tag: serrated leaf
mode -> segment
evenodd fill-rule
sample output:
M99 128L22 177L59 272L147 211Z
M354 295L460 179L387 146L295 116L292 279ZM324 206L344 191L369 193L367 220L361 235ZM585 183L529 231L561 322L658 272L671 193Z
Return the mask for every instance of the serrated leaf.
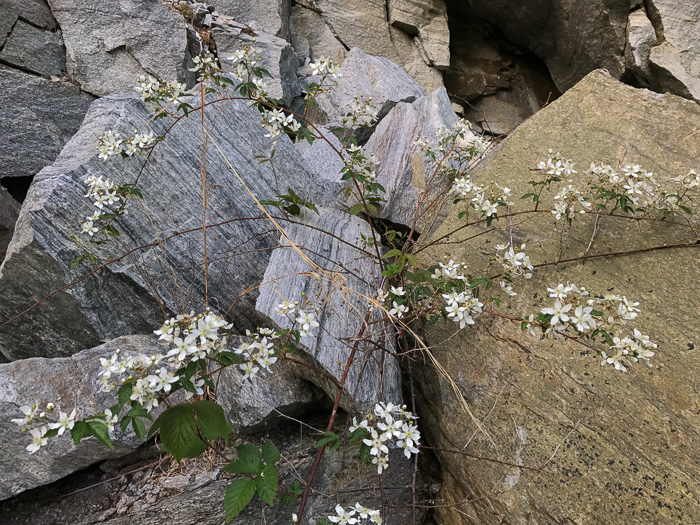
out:
M257 447L251 444L246 444L236 447L238 459L225 467L224 470L229 473L236 474L259 474L263 467L262 458L260 452Z
M360 203L354 204L356 205L351 206L348 212L351 215L356 215L360 213L363 209L363 205Z
M129 400L132 393L133 387L133 383L124 383L119 389L117 393L117 398L120 405L126 404Z
M255 493L255 484L252 480L246 479L236 479L227 488L224 498L226 521L228 523L242 511L252 499Z
M279 478L277 468L273 465L266 465L255 479L255 485L258 496L269 505L273 505L277 493Z
M145 423L141 419L137 418L132 418L132 427L136 435L140 439L144 439L146 430Z
M273 465L277 463L281 457L280 453L278 449L273 442L268 440L265 443L262 448L262 457L267 465Z
M98 421L91 421L86 423L91 435L95 437L103 444L109 448L113 450L114 447L110 438L107 425L105 423Z
M360 462L363 467L365 465L370 461L371 457L370 451L372 449L367 445L363 443L361 444L359 456Z
M197 425L206 439L213 440L218 438L227 439L233 430L231 426L228 422L222 407L215 402L203 400L188 405L194 410L197 415Z
M169 408L158 417L149 430L148 439L157 431L160 431L160 438L164 449L168 452L179 462L185 457L195 457L206 449L206 445L198 436L194 413L189 404L181 404Z
M75 445L78 445L82 439L90 434L88 429L87 424L82 421L76 421L72 429L70 430L71 436Z

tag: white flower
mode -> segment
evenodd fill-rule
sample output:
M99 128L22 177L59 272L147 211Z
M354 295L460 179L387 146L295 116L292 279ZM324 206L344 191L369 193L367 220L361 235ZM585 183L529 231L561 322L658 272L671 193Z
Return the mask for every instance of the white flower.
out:
M547 314L553 316L550 322L552 327L560 323L565 323L569 321L569 316L565 314L572 308L571 304L562 305L562 303L557 299L553 308L545 308L541 310L542 313Z
M74 426L75 423L76 409L73 409L69 415L59 410L59 417L58 422L53 423L49 424L49 429L58 429L58 435L62 435L66 429L71 430Z
M377 465L377 468L378 474L382 474L383 470L387 468L388 466L388 456L384 455L386 456L377 456L372 459L372 463Z
M402 318L404 314L404 313L408 312L408 308L404 305L403 304L399 305L396 301L393 301L393 308L388 312L392 315L394 315L398 318Z
M30 406L26 405L20 407L20 411L26 415L23 419L12 419L11 421L19 425L20 426L24 426L32 423L34 419L38 414L38 407L36 403L35 403Z
M32 436L32 443L26 447L26 450L31 453L38 451L41 447L47 445L48 438L44 436L48 430L46 426L42 426L44 427L32 429L30 432Z
M575 311L570 321L575 324L577 329L581 332L591 329L596 329L596 322L590 314L592 307L586 307L578 306Z
M396 288L392 286L391 285L390 292L393 294L397 296L404 296L405 294L403 287L400 287Z
M300 309L300 315L296 318L296 322L300 325L300 332L302 337L306 336L310 331L319 326L319 324L316 320L314 312L306 312Z
M105 424L107 425L108 431L111 434L114 430L114 425L117 423L118 419L118 414L112 414L111 410L110 409L106 409L104 413L105 413Z
M340 505L336 505L336 516L328 516L328 520L339 525L354 525L360 521L352 517L356 512L354 508L350 508L346 510Z

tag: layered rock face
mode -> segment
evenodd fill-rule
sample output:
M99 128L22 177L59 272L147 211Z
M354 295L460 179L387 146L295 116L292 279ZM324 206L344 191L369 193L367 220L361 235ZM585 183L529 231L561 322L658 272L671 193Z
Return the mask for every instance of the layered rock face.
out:
M551 305L545 287L571 282L597 293L613 292L638 301L642 312L634 324L660 344L651 369L639 364L624 374L599 365L600 360L579 344L547 338L541 341L509 323L481 317L473 329L455 332L453 323L433 325L424 335L436 358L452 378L484 430L480 430L458 402L452 386L429 368L420 368L421 412L434 445L457 453L440 452L441 460L448 473L443 496L457 507L439 511L443 523L692 523L699 519L697 452L700 436L697 417L697 384L695 372L700 366L696 345L700 335L695 304L698 266L689 262L696 257L696 235L687 227L601 217L599 222L577 218L561 246L551 213L496 232L487 240L481 235L460 245L454 244L483 230L470 228L451 236L449 246L433 248L427 259L439 260L443 254L477 268L487 264L494 242L526 243L534 264L550 262L556 252L560 260L576 259L587 251L589 258L536 269L534 280L521 283L505 314L518 316ZM662 180L684 174L697 165L700 144L694 136L700 114L698 104L675 96L663 96L622 85L603 72L593 72L558 100L520 126L473 178L510 185L515 196L527 192L532 168L553 146L583 171L592 161L612 164L639 163ZM683 243L684 247L638 253L614 258L595 255ZM456 209L432 238L440 238L457 224ZM477 458L495 458L498 462L462 458L459 450Z

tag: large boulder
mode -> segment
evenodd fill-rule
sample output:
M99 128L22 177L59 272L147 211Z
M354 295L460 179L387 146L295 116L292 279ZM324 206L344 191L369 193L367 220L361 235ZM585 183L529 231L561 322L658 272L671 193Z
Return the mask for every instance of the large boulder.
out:
M68 74L85 91L98 96L114 93L131 93L140 75L151 75L163 80L185 82L188 78L187 69L192 66L187 49L187 32L185 20L178 12L162 3L150 0L106 0L98 10L92 5L81 0L50 0L49 5L61 29L66 48Z
M418 202L428 213L416 223L417 231L422 232L424 224L432 222L435 218L436 206L429 211L427 206L442 190L441 184L436 181L430 183L433 173L429 164L414 141L434 136L436 131L443 128L450 129L457 120L448 96L444 88L440 88L431 94L423 96L410 103L404 102L397 104L377 126L375 131L366 144L366 153L373 154L378 162L376 172L377 180L386 190L384 198L388 201L381 206L380 217L412 228Z
M151 114L139 99L127 95L101 98L92 105L83 126L69 142L53 166L47 167L35 178L20 215L8 253L0 271L0 318L6 320L58 289L93 272L87 278L52 295L34 309L0 329L0 350L10 359L65 356L121 335L150 332L163 322L164 312L204 308L203 238L201 228L202 182L199 160L201 153L201 119L194 117L183 119L173 128L164 142L158 144L145 165L142 157L104 161L97 157L97 140L109 129L128 137L135 129L163 133L169 124L162 119L151 122ZM254 293L240 294L261 280L280 233L262 216L260 209L243 184L259 199L271 199L289 187L320 204L334 200L337 185L319 181L307 170L290 139L283 135L277 142L274 170L270 163L261 164L252 156L271 152L272 140L261 126L259 112L244 101L231 100L206 113L205 124L212 134L207 157L207 185L210 189L207 212L210 258L208 270L210 306L225 313L235 302L231 315L238 330L255 329L260 321L253 316ZM106 266L82 263L71 269L71 263L85 251L70 240L81 231L79 221L92 213L95 208L85 196L85 177L90 174L107 178L118 184L132 183L138 179L144 198L114 223L124 235L97 248L102 262L117 259Z
M49 7L45 0L4 0L0 6L0 48L2 48L6 42L7 37L12 33L14 27L21 17L25 22L39 29L47 31L55 31L57 28L56 21L53 16Z
M697 321L697 283L700 278L695 234L687 226L601 217L598 222L577 216L562 243L550 212L495 226L490 236L479 235L486 227L464 229L423 253L426 264L447 256L467 263L472 271L488 266L496 243L528 242L527 251L535 264L565 259L571 262L538 268L532 281L515 286L519 296L507 299L500 311L512 317L537 312L550 303L545 287L570 281L600 294L610 291L640 302L641 314L632 323L660 345L651 367L633 365L626 374L600 365L600 357L576 343L532 337L510 323L483 314L475 326L459 331L454 323L439 322L426 330L424 337L454 385L426 366L418 370L421 395L420 411L430 441L438 448L447 483L441 496L448 502L439 511L443 523L622 523L694 523L700 519L700 478L696 453L700 445L700 422L697 413L700 326ZM517 210L525 206L518 197L529 190L530 171L551 147L573 160L580 172L593 161L613 164L639 163L663 180L697 169L700 147L696 134L700 108L696 103L671 95L660 95L624 85L598 70L519 127L475 176L476 182L499 182L512 188ZM436 240L458 227L458 209L454 209L431 239ZM657 247L676 243L689 245L685 248L661 249L616 257L594 257L608 253ZM479 429L455 396L455 384L482 425ZM587 251L588 260L574 260ZM487 274L497 274L499 267L492 267Z
M383 57L399 65L426 90L431 91L442 85L442 74L437 68L430 65L431 61L442 64L450 51L444 47L444 36L440 40L443 44L439 51L430 46L438 42L429 42L429 47L432 58L420 48L413 37L390 23L387 17L386 3L382 0L305 0L296 4L301 9L311 10L319 14L337 41L333 43L327 37L319 38L321 32L326 33L319 25L318 18L312 15L302 18L303 23L295 24L293 31L298 42L308 42L315 58L323 55L334 59L338 59L338 43L347 50L357 47L368 53ZM395 11L397 17L403 17L399 12ZM441 16L436 16L436 20L442 20Z
M384 341L384 330L363 334L367 321L377 320L385 314L376 311L366 320L369 303L366 298L374 296L381 280L379 269L372 258L374 254L362 248L362 237L371 238L370 226L364 221L341 212L320 208L320 215L308 213L296 224L291 225L287 231L288 236L273 253L263 280L267 285L262 289L257 301L256 308L271 318L282 328L291 328L292 320L277 313L277 307L283 300L308 302L306 309L316 308L319 327L317 335L301 340L323 371L339 381L347 369L342 405L347 411L367 410L377 402L381 394L384 400L399 403L401 399L401 380L397 358L380 350L382 345L391 344ZM329 380L315 372L308 372L306 377L323 387L329 396L334 399L338 383ZM348 370L346 365L352 346L358 346L352 366Z
M148 355L158 352L155 336L131 336L116 339L98 347L80 352L70 357L53 359L33 358L0 365L0 439L3 444L0 454L0 501L29 489L48 484L99 461L127 454L142 443L130 429L125 435L116 426L113 438L114 450L109 449L94 439L88 439L75 446L67 434L51 438L46 446L31 454L24 449L31 443L31 437L10 419L23 419L20 407L34 403L42 410L51 401L57 408L68 413L75 407L79 419L104 410L116 402L115 394L101 392L98 374L101 368L100 358L110 358L118 348L125 356L141 353Z
M0 90L4 93L8 106L13 110L0 113L0 177L32 176L54 161L61 149L80 126L87 110L94 97L84 93L68 82L53 82L33 75L0 66Z
M430 65L444 68L450 65L450 34L448 26L446 6L444 0L389 0L387 7L389 21L393 26L402 30L407 34L415 38L415 42L421 52L426 63Z
M272 0L268 2L261 2L254 0L217 0L214 4L218 13L232 16L242 23L254 25L265 32L287 40L290 38L290 18L293 2L289 0Z
M15 68L32 73L45 76L56 76L61 74L65 71L66 56L60 32L44 30L19 19L12 28L12 32L8 35L4 45L0 50L0 61Z

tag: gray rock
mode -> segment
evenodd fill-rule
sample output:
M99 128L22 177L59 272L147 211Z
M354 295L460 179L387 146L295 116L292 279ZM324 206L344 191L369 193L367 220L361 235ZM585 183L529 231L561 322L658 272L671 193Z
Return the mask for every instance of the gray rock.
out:
M256 304L257 309L269 317L281 328L291 328L291 320L277 313L277 305L285 299L302 303L306 300L313 307L318 308L317 317L320 327L310 336L302 339L301 343L324 371L340 381L355 338L359 336L368 305L366 298L374 296L381 277L379 269L360 246L362 236L371 237L369 226L363 221L350 215L324 208L319 210L320 216L310 213L287 229L288 238L309 260L303 259L286 238L273 253L263 281L270 284L262 288ZM365 410L381 398L396 403L401 401L401 387L398 361L392 356L379 351L369 343L362 342L359 347L347 377L342 404L347 411ZM304 375L325 390L332 399L337 394L337 384L316 373L308 373ZM385 344L378 338L386 333L381 329L372 334L373 340ZM381 313L375 312L369 320L378 319Z
M319 12L305 7L298 3L292 8L290 21L291 29L291 42L295 50L300 57L307 57L314 62L324 56L331 59L336 63L341 64L345 57L345 46L336 38L326 22Z
M649 58L659 90L671 92L700 102L700 4L696 2L678 2L671 0L651 0L648 6L648 15L653 24L659 41L651 50Z
M13 232L15 224L20 210L20 204L14 200L14 199L4 187L0 186L0 264L4 257Z
M185 82L186 70L193 65L185 63L187 43L186 23L178 12L152 0L127 0L111 3L107 9L97 9L82 0L50 0L51 9L61 28L66 48L68 73L82 89L99 97L112 93L132 93L138 77L142 75L151 75L163 80Z
M265 81L270 87L269 93L270 97L282 100L285 105L290 105L293 98L301 93L301 85L297 77L298 59L294 50L290 44L282 39L263 32L252 32L245 25L234 22L224 24L219 24L212 31L212 36L216 42L219 59L225 70L231 67L232 63L228 58L244 45L252 45L260 49L261 66L269 71L273 78L265 77Z
M77 131L93 98L66 82L54 82L4 67L0 67L0 91L4 94L7 105L13 110L0 113L0 177L28 176L33 175L52 162L71 136Z
M383 57L401 66L417 82L427 90L431 91L442 85L442 76L440 72L426 63L427 55L420 50L413 38L401 30L390 25L387 19L386 1L382 0L315 0L299 4L320 14L335 39L347 50L357 47L368 53ZM307 15L311 21L294 27L296 32L310 43L315 57L323 55L330 58L337 59L338 44L324 36L316 34L319 26L315 17ZM331 47L327 48L321 43L328 43Z
M254 21L265 32L286 40L290 40L290 18L292 7L292 0L270 0L266 2L262 2L255 0L217 0L215 4L217 12L223 14L232 16L242 23L249 24Z
M321 178L334 182L341 182L341 171L345 164L338 153L342 148L341 142L326 128L319 126L318 129L328 140L315 140L312 145L305 141L300 141L295 144L296 149L300 152L305 165L311 171Z
M650 70L649 57L651 49L656 39L656 33L651 22L647 17L645 8L640 8L630 13L628 22L627 35L627 46L625 50L626 65L627 69L648 84L653 75Z
M125 355L142 352L148 354L156 353L156 339L152 336L132 336L117 339L95 348L83 351L71 357L54 359L34 358L0 365L0 440L3 444L0 454L0 499L5 499L26 490L50 483L99 461L128 454L142 442L130 431L123 435L117 427L113 438L114 452L93 439L89 439L75 446L67 434L51 438L46 446L31 455L25 449L31 442L30 436L20 431L20 427L10 420L24 417L19 407L36 403L41 409L51 402L68 414L75 407L78 419L102 411L116 402L115 393L101 393L98 377L100 369L100 357L109 358L118 347Z
M446 67L450 65L450 34L447 21L447 9L444 0L389 0L387 9L390 23L416 39L416 43L424 56L424 60L429 66Z
M4 45L7 37L11 32L19 17L36 27L42 29L49 31L54 31L57 29L56 22L46 1L47 0L4 0L0 5L0 48Z
M8 36L4 46L0 51L0 61L18 69L45 76L58 76L65 70L65 49L59 32L52 32L39 29L18 19L12 31Z
M411 227L420 195L425 189L432 172L419 150L413 143L417 139L432 138L436 130L442 127L450 128L457 120L444 87L427 96L423 96L411 103L398 103L379 124L367 143L366 148L368 154L374 154L379 163L376 170L377 180L387 190L384 197L388 200L382 207L380 216L393 222ZM437 184L432 184L427 193L426 204L442 190ZM434 214L429 213L417 224L419 231L434 219Z
M165 311L201 310L205 307L201 221L201 174L198 158L201 152L201 121L193 116L179 122L164 141L155 148L138 181L145 199L131 203L130 212L116 221L115 226L124 233L117 244L113 241L98 247L103 261L120 258L79 283L56 293L38 307L0 329L0 349L10 360L34 356L65 356L105 340L133 333L147 333L161 325ZM337 186L323 181L316 183L289 139L283 135L276 144L275 173L269 163L260 164L254 154L269 154L272 144L260 124L260 113L243 101L230 100L208 110L205 122L221 154L211 141L207 158L207 185L211 185L208 206L209 235L209 305L223 314L235 303L230 315L238 330L260 326L254 314L255 291L242 293L261 281L272 249L277 245L277 230L269 223L222 156L223 153L244 179L248 189L259 199L270 199L290 188L320 204L334 202ZM8 319L39 299L96 269L96 264L81 264L70 270L70 263L83 252L69 238L80 231L79 221L95 209L84 196L86 174L112 179L117 185L136 181L143 164L143 158L100 160L96 155L97 140L109 128L127 137L135 129L163 133L168 125L165 120L150 121L150 113L136 97L114 96L97 100L91 107L83 125L62 152L54 165L44 169L35 179L23 207L5 260L0 270L0 319ZM130 257L122 257L127 250L134 250ZM162 238L163 250L157 245Z
M322 395L313 385L295 375L295 371L300 366L288 361L281 360L274 364L271 373L260 371L252 380L244 379L242 371L236 366L224 369L221 373L217 395L217 402L223 407L228 419L236 433L245 433L257 432L264 428L268 428L283 416L297 416L319 401ZM232 339L232 344L240 344L244 337Z
M383 57L369 55L358 48L354 48L348 54L341 68L342 77L338 81L337 85L328 93L321 94L317 99L318 103L318 109L322 115L323 124L330 128L342 126L342 117L347 114L349 110L348 105L355 101L355 97L361 94L372 99L372 103L376 106L380 119L397 103L401 101L412 101L421 96L425 95L425 91L400 67Z

